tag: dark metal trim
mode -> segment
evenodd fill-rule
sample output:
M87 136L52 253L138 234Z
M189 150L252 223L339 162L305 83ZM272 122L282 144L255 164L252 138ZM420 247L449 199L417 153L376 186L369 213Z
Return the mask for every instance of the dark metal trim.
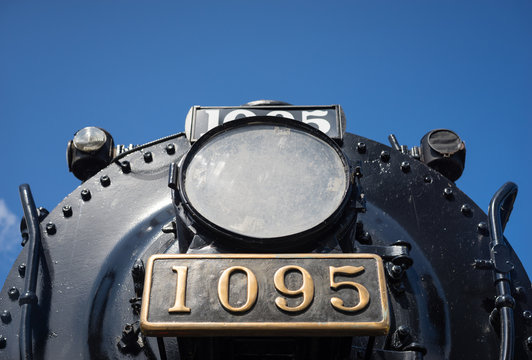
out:
M509 262L509 258L497 256L498 253L509 250L503 237L503 230L509 218L517 193L518 188L516 184L511 182L507 182L496 192L490 202L488 213L488 222L490 231L491 247L491 257L494 265L495 283L497 292L496 305L499 311L500 317L500 347L499 360L512 360L514 353L515 334L514 323L513 308L515 301L512 296L511 287L511 280L509 272L513 267Z
M28 184L22 184L19 188L20 197L28 230L29 239L28 242L29 246L27 258L27 268L26 273L29 275L25 277L24 291L18 300L21 307L21 323L19 331L19 339L20 359L24 360L33 358L32 345L32 330L31 323L32 305L37 304L36 286L37 284L39 259L41 250L41 235L38 214L30 188Z
M164 137L147 143L142 145L137 146L131 149L121 153L111 160L119 165L118 159L119 160L132 153L140 150L163 142L181 137L185 135L185 134L186 133L183 132L179 133Z

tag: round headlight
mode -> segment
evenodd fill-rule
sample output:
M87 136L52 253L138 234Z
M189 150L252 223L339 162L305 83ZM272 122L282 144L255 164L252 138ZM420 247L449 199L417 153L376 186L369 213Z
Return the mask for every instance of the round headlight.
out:
M86 152L91 152L99 150L107 141L107 137L104 131L99 128L95 127L85 127L77 132L74 137L73 142L74 146L79 150Z
M350 188L349 169L344 155L336 143L319 131L303 123L275 117L255 117L232 121L210 131L196 142L184 159L180 171L180 194L185 206L204 223L229 235L259 239L281 238L319 229L342 208Z

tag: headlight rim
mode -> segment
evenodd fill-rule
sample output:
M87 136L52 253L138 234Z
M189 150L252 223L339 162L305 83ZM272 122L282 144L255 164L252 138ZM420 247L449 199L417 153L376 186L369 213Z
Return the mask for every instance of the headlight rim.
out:
M333 224L337 223L341 217L347 204L350 200L355 187L353 181L353 172L348 159L338 144L332 139L319 130L309 125L299 121L281 117L263 116L253 116L234 120L218 126L210 130L198 139L181 159L178 166L177 189L175 196L175 202L182 205L188 218L201 229L200 233L207 233L217 241L234 245L238 243L241 247L257 250L278 250L284 248L289 248L313 241L322 234ZM337 208L327 218L317 225L297 233L276 237L255 237L237 233L216 224L205 217L192 205L185 190L186 174L187 167L200 149L214 137L228 131L250 125L277 125L296 129L314 136L323 141L336 152L344 166L347 187L344 191L343 197Z

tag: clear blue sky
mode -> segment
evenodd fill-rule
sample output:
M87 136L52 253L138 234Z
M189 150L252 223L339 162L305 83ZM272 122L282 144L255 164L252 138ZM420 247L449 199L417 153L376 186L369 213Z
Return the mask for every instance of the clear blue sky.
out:
M531 159L532 115L532 1L340 1L336 2L284 1L27 1L1 0L0 7L0 143L2 150L2 167L0 179L0 280L1 284L20 249L19 221L22 214L18 196L18 184L30 183L37 203L50 210L80 183L68 171L65 159L66 144L76 130L89 125L104 127L122 144L141 144L184 129L184 118L191 105L235 105L261 98L277 99L296 104L342 104L347 115L348 131L386 143L388 133L395 133L402 144L416 145L427 130L447 127L458 132L467 143L466 171L456 184L486 211L492 194L507 180L515 181L521 189L505 234L532 275L531 239L530 234L532 207Z

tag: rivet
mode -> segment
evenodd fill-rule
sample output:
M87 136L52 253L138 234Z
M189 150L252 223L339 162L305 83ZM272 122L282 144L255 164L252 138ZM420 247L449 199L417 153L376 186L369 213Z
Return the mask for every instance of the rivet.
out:
M399 277L403 272L403 268L399 265L393 265L391 268L391 273L397 277Z
M170 155L174 154L175 152L175 145L173 144L168 144L166 147L166 152Z
M145 154L144 152L143 158L144 156L144 160L147 164L148 163L152 162L153 158L152 153L150 152L146 152Z
M81 198L85 201L89 201L91 198L91 192L87 189L82 189L81 194Z
M388 151L383 150L380 155L380 157L381 161L386 162L388 162L390 159L390 155Z
M471 216L473 212L473 211L470 205L466 204L463 204L461 207L460 211L461 211L463 215L467 216Z
M3 323L6 324L10 323L12 319L10 312L8 310L4 310L0 315L0 317Z
M371 234L367 231L364 231L360 236L359 241L365 244L370 244L372 240Z
M486 222L479 222L477 226L477 231L481 234L487 236L489 234L488 225Z
M403 338L409 335L410 334L410 330L409 327L401 325L401 326L398 327L396 331L398 336L401 338Z
M123 332L124 335L127 335L132 333L133 332L133 328L132 325L128 324L127 323L124 327Z
M48 235L54 235L56 232L56 227L54 223L50 222L46 225L46 231Z
M532 311L528 310L524 310L522 315L526 323L530 325L531 323L532 325Z
M433 181L432 177L430 175L426 175L425 177L424 175L424 182L427 183L432 183Z
M5 348L7 343L7 339L2 335L0 335L0 349L1 349Z
M102 186L106 187L110 185L111 184L111 180L110 180L109 176L105 175L102 175L100 178L100 182Z
M19 275L23 278L24 278L26 269L26 265L23 263L19 265L18 269Z
M405 173L409 172L410 170L410 166L409 162L405 161L403 161L400 166L402 171Z
M366 144L363 142L358 142L356 148L358 152L362 154L365 153L366 153Z
M119 164L121 168L123 173L126 174L130 172L131 172L131 166L129 161L123 161L119 163Z
M452 188L446 187L443 192L444 197L448 199L452 199L454 196Z
M521 286L519 286L515 288L515 296L519 298L523 298L525 296L526 292L525 288Z
M527 345L529 351L532 351L532 336L531 336L529 337L528 337L526 341Z
M63 206L62 210L64 217L71 217L73 212L72 213L72 209L70 205L66 205L64 206Z
M11 300L17 300L19 296L19 292L17 288L15 287L9 288L8 295Z

